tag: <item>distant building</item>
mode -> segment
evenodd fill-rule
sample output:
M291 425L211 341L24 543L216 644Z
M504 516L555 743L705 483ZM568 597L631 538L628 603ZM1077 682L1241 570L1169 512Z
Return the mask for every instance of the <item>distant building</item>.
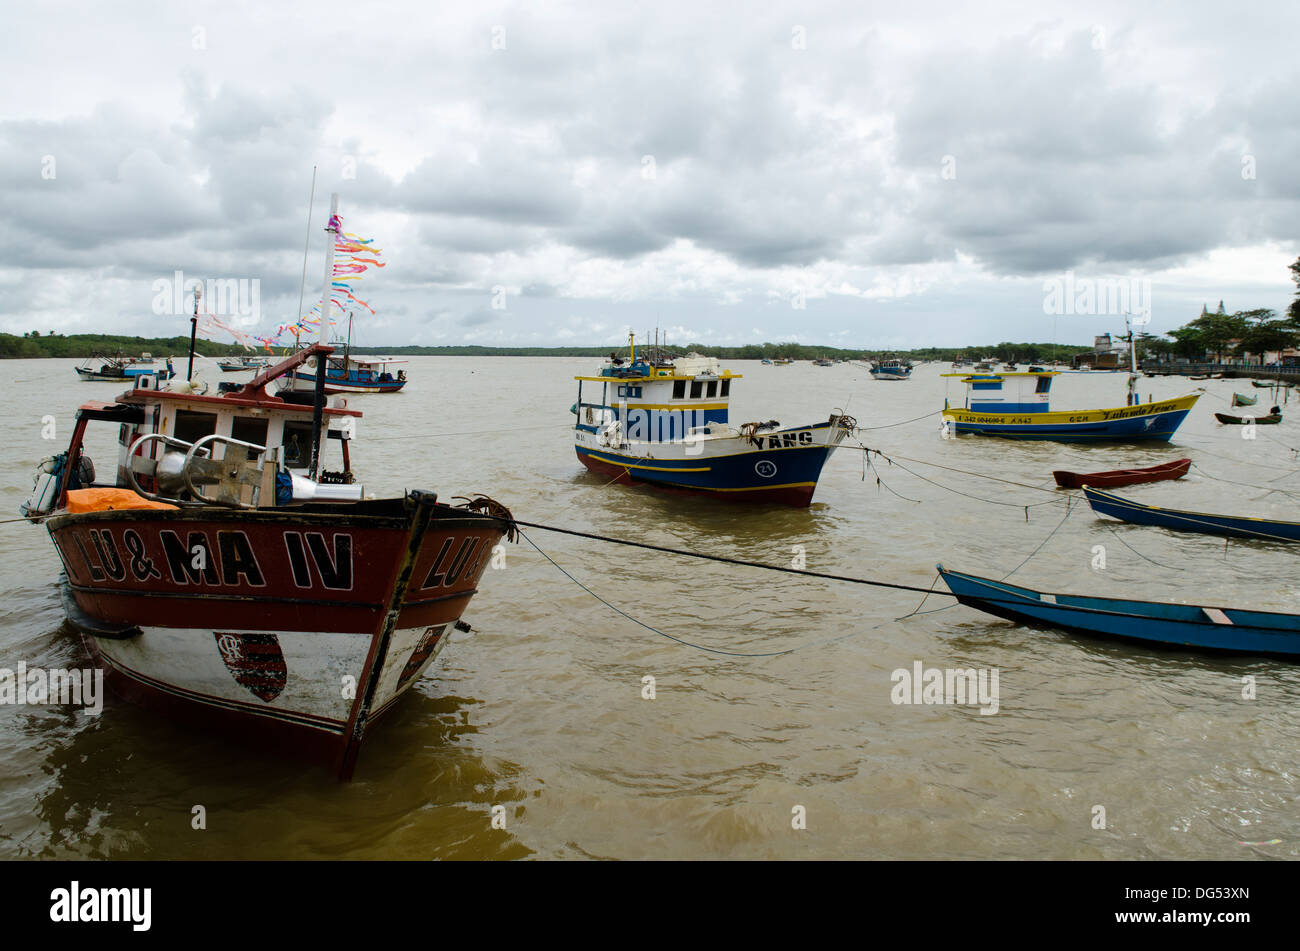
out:
M1076 355L1072 359L1072 366L1076 368L1084 365L1096 368L1118 368L1128 365L1128 345L1123 341L1115 341L1108 333L1095 337L1093 350Z

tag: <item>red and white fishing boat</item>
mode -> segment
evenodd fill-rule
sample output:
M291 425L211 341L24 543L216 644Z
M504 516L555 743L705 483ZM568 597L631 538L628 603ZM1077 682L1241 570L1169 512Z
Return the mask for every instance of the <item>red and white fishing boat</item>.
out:
M509 510L481 496L454 507L438 501L432 492L410 491L400 498L367 499L351 473L349 447L360 413L316 390L310 402L290 402L267 389L309 359L326 359L332 348L318 343L263 371L237 391L212 397L185 383L163 390L146 380L110 403L90 402L81 406L67 452L44 464L25 514L45 522L66 571L61 581L69 617L118 694L174 715L231 729L260 744L318 757L349 779L366 729L414 683L445 645L474 594L495 546L514 533ZM98 483L84 446L91 422L117 426L119 452L114 480ZM328 442L342 446L342 468L326 472L322 460ZM328 305L321 335L328 332Z

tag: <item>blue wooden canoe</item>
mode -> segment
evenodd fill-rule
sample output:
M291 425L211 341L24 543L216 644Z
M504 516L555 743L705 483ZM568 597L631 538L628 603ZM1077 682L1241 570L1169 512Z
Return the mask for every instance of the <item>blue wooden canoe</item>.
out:
M996 616L1022 623L1051 626L1092 635L1205 650L1300 657L1300 616L1294 614L1042 592L947 569L940 564L937 569L958 602Z
M1260 518L1212 514L1143 505L1110 493L1084 486L1083 491L1095 513L1110 516L1129 523L1162 527L1170 529L1238 538L1286 542L1300 542L1300 523Z

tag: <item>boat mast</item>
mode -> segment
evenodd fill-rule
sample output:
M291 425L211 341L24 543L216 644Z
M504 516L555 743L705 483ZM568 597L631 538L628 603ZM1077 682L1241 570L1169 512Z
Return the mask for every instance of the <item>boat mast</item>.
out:
M330 216L326 230L328 237L326 251L324 277L324 289L322 299L320 324L318 338L319 343L328 345L331 328L330 318L334 267L335 244L339 229L338 209L339 197L337 193L333 193L331 197Z
M1136 342L1130 314L1125 313L1128 340L1130 347L1130 371L1128 383L1128 406L1136 405L1138 401L1136 389L1137 378L1136 361Z
M338 193L332 193L331 199L330 217L326 227L327 237L326 258L318 342L327 346L330 330L330 316L334 267L335 242L341 227L338 216ZM309 478L315 480L319 471L321 435L325 397L325 388L328 360L325 354L318 354L316 358L311 447Z
M197 322L199 300L201 296L201 285L196 284L193 291L194 299L194 310L191 319L191 339L190 343L187 376L187 382L192 381L193 366L196 342Z

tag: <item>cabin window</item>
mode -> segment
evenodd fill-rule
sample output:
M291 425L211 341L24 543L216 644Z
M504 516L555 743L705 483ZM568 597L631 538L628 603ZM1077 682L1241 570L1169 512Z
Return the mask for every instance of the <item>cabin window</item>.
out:
M307 468L311 463L312 425L310 421L286 421L283 428L282 447L282 457L285 466L291 468Z
M1040 376L1037 381L1036 392L1038 394L1045 394L1050 391L1051 379L1050 377Z
M721 381L721 396L726 399L729 395L730 379L725 379Z
M690 397L693 399L697 399L701 397L703 386L702 381L691 381L690 388Z
M673 399L681 399L685 397L686 391L686 380L675 380L673 386L673 391L672 395Z
M177 410L175 417L174 437L179 440L192 443L206 436L211 435L216 432L217 415L213 413L206 413L183 410Z
M261 446L265 446L267 441L268 427L268 420L264 418L256 418L236 416L232 421L231 436L235 439ZM255 460L258 454L251 450L247 450L249 460Z
M718 385L717 381L711 381L707 383L706 394L706 398L715 398L717 395L717 391Z

